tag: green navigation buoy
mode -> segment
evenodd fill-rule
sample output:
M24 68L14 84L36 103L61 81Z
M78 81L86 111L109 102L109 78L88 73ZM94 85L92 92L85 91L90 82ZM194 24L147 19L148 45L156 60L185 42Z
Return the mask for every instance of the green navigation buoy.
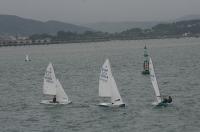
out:
M142 74L146 75L150 74L149 69L149 55L148 54L146 45L145 44L144 51L144 58L143 69Z

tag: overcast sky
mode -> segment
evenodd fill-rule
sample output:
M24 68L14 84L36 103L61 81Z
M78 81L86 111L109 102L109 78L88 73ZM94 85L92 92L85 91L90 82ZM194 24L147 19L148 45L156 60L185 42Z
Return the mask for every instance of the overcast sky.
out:
M77 23L89 23L93 22L114 21L154 21L171 20L185 15L194 14L200 14L200 0L0 0L0 14L18 15L22 17L31 18L44 21L49 20L57 20L66 22Z

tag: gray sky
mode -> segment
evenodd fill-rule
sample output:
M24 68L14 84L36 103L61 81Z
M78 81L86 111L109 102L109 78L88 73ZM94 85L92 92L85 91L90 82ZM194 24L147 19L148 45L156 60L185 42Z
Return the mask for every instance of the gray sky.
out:
M66 22L77 23L86 23L108 21L154 21L171 20L185 15L194 14L200 14L200 0L0 0L0 14L18 15L22 17L31 18L44 21L49 20L57 20Z

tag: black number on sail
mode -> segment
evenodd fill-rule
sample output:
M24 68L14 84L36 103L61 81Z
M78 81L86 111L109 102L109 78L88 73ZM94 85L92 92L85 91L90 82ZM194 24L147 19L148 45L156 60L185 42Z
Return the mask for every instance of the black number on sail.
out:
M120 101L120 99L116 99L115 101Z
M108 79L108 69L106 69L102 68L101 70L100 79L104 81L107 81Z
M53 81L51 75L52 71L51 73L51 67L48 72L48 69L45 73L45 77L46 81L52 83Z

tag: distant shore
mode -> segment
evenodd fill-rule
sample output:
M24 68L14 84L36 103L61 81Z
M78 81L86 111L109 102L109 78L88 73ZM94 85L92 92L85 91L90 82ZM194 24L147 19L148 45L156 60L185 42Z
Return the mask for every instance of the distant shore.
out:
M76 43L80 43L95 42L101 42L110 41L110 39L94 39L92 40L77 40L63 41L59 41L43 42L36 42L38 43L34 42L30 42L32 43L28 42L29 43L24 42L16 43L18 42L2 42L0 43L0 47L4 47L15 46L24 46L39 45L44 45L59 44L63 44Z
M155 39L159 39L180 38L199 38L200 36L200 20L191 20L187 21L182 21L170 23L162 24L158 24L149 29L135 28L128 29L124 31L117 33L112 33L97 31L86 31L81 33L68 31L57 31L57 33L53 35L51 34L44 33L40 34L33 34L29 36L0 36L0 46L18 46L35 45L39 45L60 44L76 43L97 42L101 42L115 40L140 40Z
M132 38L128 39L126 38L122 39L124 38L112 39L100 39L84 40L78 40L62 41L58 41L44 42L40 42L34 43L36 42L29 43L31 42L27 43L23 42L24 43L19 43L13 42L15 43L9 42L0 43L0 47L4 47L17 46L25 46L40 45L44 45L59 44L65 44L78 43L82 43L97 42L105 42L115 40L123 41L128 40L143 40L158 39L173 39L188 38L200 38L198 37L183 37L177 36L175 37L158 37L154 38L156 37L152 38L138 38L130 39Z

